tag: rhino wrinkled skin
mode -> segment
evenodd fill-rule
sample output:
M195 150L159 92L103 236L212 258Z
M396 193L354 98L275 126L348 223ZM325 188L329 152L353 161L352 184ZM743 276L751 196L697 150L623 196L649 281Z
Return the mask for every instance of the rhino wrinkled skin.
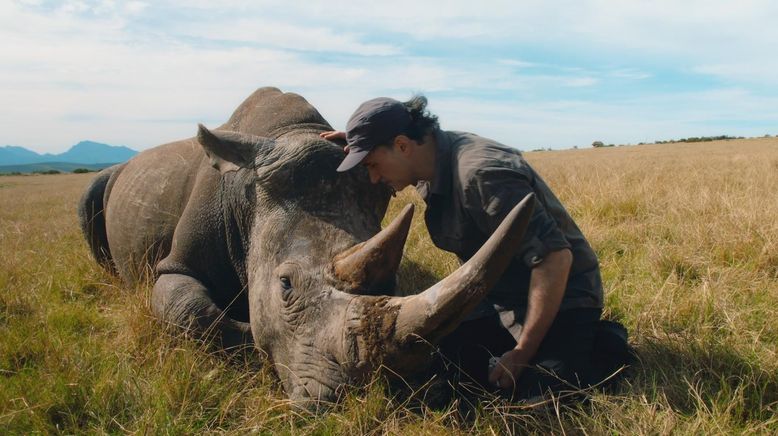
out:
M531 208L532 197L524 200L476 256L450 276L417 296L391 297L391 292L413 210L409 206L382 232L380 223L388 205L389 191L385 186L371 184L363 167L342 174L334 171L344 156L340 145L319 138L319 133L333 129L303 97L273 88L261 88L244 101L225 124L211 131L200 125L198 136L148 149L125 163L99 172L83 196L78 209L84 234L97 261L131 286L147 275L155 281L150 302L155 316L196 336L210 339L225 347L255 346L267 355L291 400L303 406L335 401L341 387L362 382L384 364L403 376L422 370L430 353L429 345L453 329L494 283L521 239Z

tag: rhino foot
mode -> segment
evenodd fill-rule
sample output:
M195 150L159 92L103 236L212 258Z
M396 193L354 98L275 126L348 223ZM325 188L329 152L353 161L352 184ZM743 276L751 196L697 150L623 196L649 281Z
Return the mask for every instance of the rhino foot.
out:
M244 348L252 345L253 341L249 323L240 322L229 317L226 312L218 307L211 298L208 289L198 280L190 276L179 274L162 274L156 282L152 292L152 309L155 315L162 320L179 328L199 339L205 339L214 341L226 350Z

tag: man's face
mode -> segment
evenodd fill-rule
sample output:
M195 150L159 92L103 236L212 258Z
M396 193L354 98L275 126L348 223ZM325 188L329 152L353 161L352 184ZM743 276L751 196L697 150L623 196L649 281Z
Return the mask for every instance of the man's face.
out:
M389 147L383 146L377 146L363 159L362 163L368 170L370 177L372 183L385 183L395 190L399 192L407 186L416 183L412 175L411 161L404 145L399 145L396 140L393 145Z

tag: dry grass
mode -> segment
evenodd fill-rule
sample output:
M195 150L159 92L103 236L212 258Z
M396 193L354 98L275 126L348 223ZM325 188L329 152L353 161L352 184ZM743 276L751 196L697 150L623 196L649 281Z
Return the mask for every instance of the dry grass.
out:
M526 156L564 202L601 257L609 314L627 324L642 362L617 393L594 395L590 404L578 406L551 405L536 411L496 401L485 401L473 419L462 419L454 405L443 411L414 407L404 397L388 395L380 380L352 395L325 416L304 415L291 409L270 370L261 368L255 356L222 356L184 338L167 335L148 313L148 285L128 290L94 264L77 227L74 204L91 175L71 175L0 177L0 433L60 432L261 433L371 434L382 433L443 434L519 432L536 433L694 433L778 433L778 223L778 138L694 144L674 144L530 153ZM407 189L392 203L388 219L408 200L419 205L402 268L405 293L422 288L456 267L455 259L433 248L425 231L418 197Z

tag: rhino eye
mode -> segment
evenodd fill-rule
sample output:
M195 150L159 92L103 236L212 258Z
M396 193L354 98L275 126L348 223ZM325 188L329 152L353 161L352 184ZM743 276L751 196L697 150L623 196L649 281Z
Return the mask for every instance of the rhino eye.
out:
M285 276L280 277L280 279L283 290L286 291L291 290L292 286L291 282L289 278Z

